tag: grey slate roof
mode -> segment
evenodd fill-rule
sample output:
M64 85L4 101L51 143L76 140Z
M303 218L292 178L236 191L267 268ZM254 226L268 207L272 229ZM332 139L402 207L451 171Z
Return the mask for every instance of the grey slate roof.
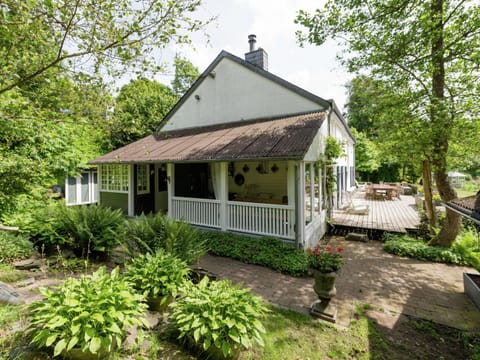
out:
M326 112L317 112L270 118L265 118L210 126L163 132L149 136L102 156L90 162L92 164L150 162L178 162L262 159L303 159L322 123L326 118Z

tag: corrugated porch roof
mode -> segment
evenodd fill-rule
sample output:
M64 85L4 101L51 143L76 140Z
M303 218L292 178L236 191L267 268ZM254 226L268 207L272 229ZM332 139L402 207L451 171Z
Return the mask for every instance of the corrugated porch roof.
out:
M326 116L325 111L304 114L279 117L267 119L259 119L205 127L201 127L172 131L151 135L102 156L90 162L92 164L146 162L171 162L236 160L277 158L286 159L302 159L306 153Z

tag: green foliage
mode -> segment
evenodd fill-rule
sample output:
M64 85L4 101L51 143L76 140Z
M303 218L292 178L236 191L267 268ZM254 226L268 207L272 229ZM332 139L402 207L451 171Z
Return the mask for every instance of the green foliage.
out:
M173 91L179 98L183 96L193 84L199 77L200 73L197 67L196 67L187 59L180 56L176 56L174 64L175 68L175 76L171 83Z
M177 296L179 290L186 282L190 269L185 262L161 250L157 250L154 254L149 254L141 255L133 259L131 263L126 266L124 275L127 280L132 283L135 290L150 299L157 298L161 298L161 303L164 303L168 298Z
M143 73L147 70L159 70L158 61L154 58L156 49L163 48L170 44L184 44L190 42L189 36L194 32L202 30L209 20L199 20L194 15L200 4L199 0L178 0L166 2L158 0L144 0L141 6L128 0L99 0L93 5L88 2L63 3L56 1L38 1L19 2L15 0L4 0L0 12L3 26L0 30L2 67L0 79L0 94L38 77L47 77L52 68L66 68L74 73L88 72L113 76L123 75L126 70L134 69L138 73Z
M385 238L384 250L395 255L411 257L416 259L436 262L440 262L457 265L470 266L480 269L480 252L478 252L478 246L477 242L473 240L473 233L467 232L459 236L457 242L451 247L430 246L426 243L416 238L406 235L399 236L395 235L387 234Z
M375 143L367 138L366 133L358 131L353 128L351 130L356 139L355 152L355 167L356 171L364 172L369 173L374 171L378 169L381 164L381 160L380 153Z
M31 312L31 328L34 336L32 341L41 347L53 348L55 357L68 350L79 347L83 352L90 352L94 354L109 352L116 347L120 347L127 334L127 330L136 325L147 325L143 315L147 307L142 303L143 296L130 293L131 284L119 277L118 268L109 274L102 268L90 276L83 275L79 278L68 278L61 286L54 290L46 289L41 289L44 300L32 303L29 308Z
M124 220L124 215L120 209L113 210L107 207L94 205L86 206L60 207L56 217L56 222L57 232L63 239L70 239L70 243L76 248L80 249L85 252L89 250L93 252L102 253L109 253L118 242L116 232L119 226L123 224Z
M176 221L159 213L154 214L142 215L135 219L128 220L121 231L122 242L128 244L129 250L144 252L154 252L158 249L162 249L189 264L197 263L207 250L205 242L200 236L198 231L193 229L191 225L183 221Z
M175 303L171 305L173 309L172 316L180 332L179 338L191 339L205 350L212 348L221 351L224 357L232 356L239 348L250 348L256 343L263 346L262 334L266 332L260 321L264 316L267 310L259 297L252 295L248 289L241 289L242 284L232 285L230 281L225 280L210 282L206 276L196 285L191 285L186 291L186 295Z
M325 148L324 155L327 160L328 161L332 161L340 157L345 155L344 150L341 143L334 137L332 136L327 136L326 139L326 144Z
M307 256L309 267L317 270L323 273L336 272L342 267L343 263L343 259L341 254L344 250L343 247L339 246L334 249L329 245L321 248L317 247L311 249L307 249Z
M116 101L114 119L111 126L111 142L113 147L116 148L126 145L152 133L160 126L161 121L174 105L178 99L168 87L156 81L143 78L139 78L130 82L122 87Z
M198 263L200 259L207 251L206 242L201 237L199 231L193 229L191 225L183 221L176 221L166 217L164 219L165 233L166 237L163 246L164 250L180 259L184 260L188 264Z
M124 244L128 244L128 250L142 251L147 251L152 252L162 247L166 238L165 227L166 216L159 213L151 213L146 215L142 213L140 216L127 220L121 230Z
M308 262L304 252L296 249L293 245L283 243L281 240L269 237L254 238L245 236L236 235L224 232L212 231L207 231L202 233L202 237L206 240L211 253L216 255L229 257L243 262L265 266L278 271L294 276L306 276L308 273Z
M21 235L17 235L13 233L4 231L0 231L0 263L9 263L15 260L23 259L28 258L32 254L33 250L33 245L25 236Z

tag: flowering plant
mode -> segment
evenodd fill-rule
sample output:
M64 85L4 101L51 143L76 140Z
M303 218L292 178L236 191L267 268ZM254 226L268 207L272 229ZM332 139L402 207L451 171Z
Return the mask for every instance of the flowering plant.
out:
M307 256L308 262L310 267L323 273L333 272L338 271L341 267L343 263L342 253L344 249L340 246L337 246L334 250L331 246L327 246L322 248L316 247L312 249L307 249Z

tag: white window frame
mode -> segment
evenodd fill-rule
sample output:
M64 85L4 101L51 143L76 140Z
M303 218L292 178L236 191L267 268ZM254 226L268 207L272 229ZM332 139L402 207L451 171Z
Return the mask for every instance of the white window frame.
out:
M150 165L148 164L138 164L137 166L136 181L136 186L137 194L141 195L142 194L149 194L150 192Z
M97 187L98 185L98 174L97 170L88 170L86 171L82 171L78 176L74 177L67 177L65 183L65 200L66 206L85 205L94 203L98 203L97 192L95 189L94 174L97 174ZM88 174L88 201L82 201L82 195L81 191L82 181L82 174ZM69 184L68 182L69 178L74 178L76 182L75 184L76 192L75 202L70 203L68 201L70 197L69 190Z
M130 169L130 164L106 164L100 166L100 180L99 188L101 192L122 193L128 193L129 189Z

